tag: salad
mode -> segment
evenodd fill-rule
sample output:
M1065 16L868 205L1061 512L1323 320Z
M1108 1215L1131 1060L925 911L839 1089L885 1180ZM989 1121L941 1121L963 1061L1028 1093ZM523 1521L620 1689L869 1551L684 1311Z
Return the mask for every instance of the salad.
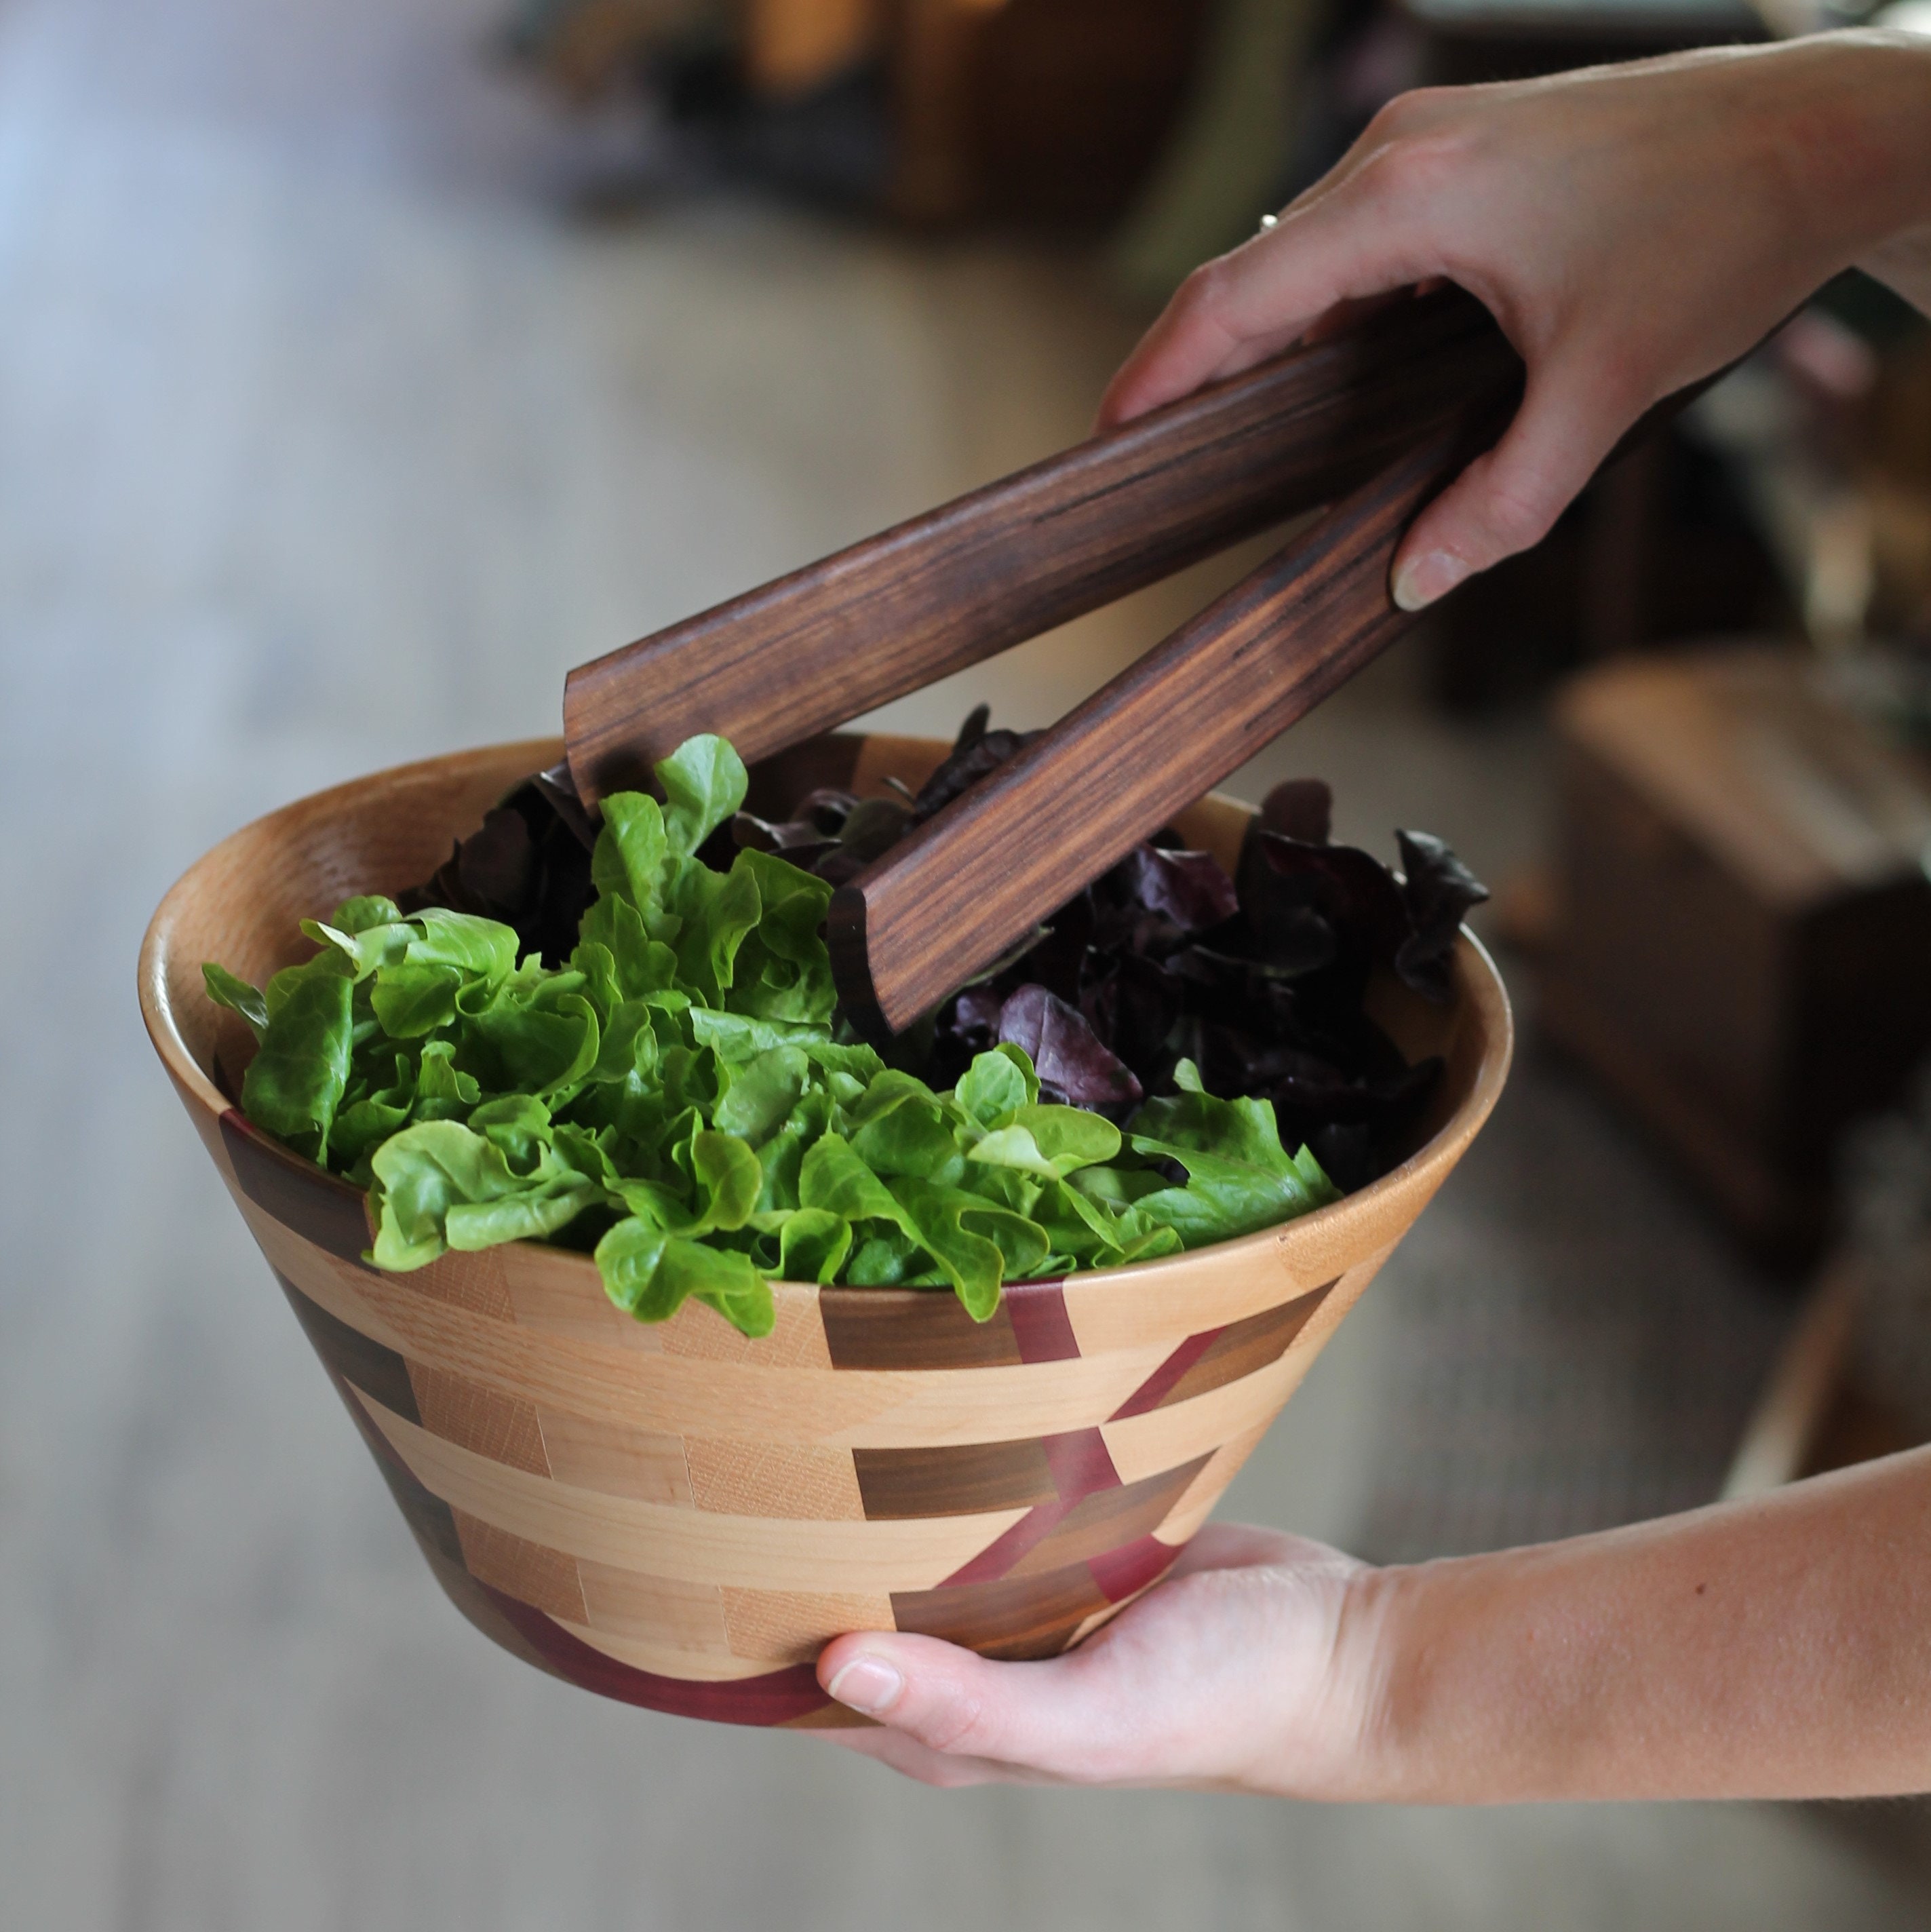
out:
M772 1328L772 1280L949 1289L977 1320L991 1316L1005 1283L1149 1259L1251 1232L1309 1212L1374 1175L1439 1071L1408 1064L1361 1010L1369 976L1386 967L1440 998L1460 916L1483 892L1439 843L1402 834L1406 880L1327 837L1324 788L1283 788L1251 831L1237 880L1172 838L1141 846L998 965L881 1054L842 1022L821 928L833 888L1024 741L986 729L982 710L924 790L898 803L814 793L781 822L748 816L745 766L722 738L694 737L655 767L659 792L608 796L597 828L536 783L505 802L427 885L400 898L360 896L301 928L316 950L257 989L213 962L203 968L209 996L242 1016L259 1041L238 1097L250 1122L369 1192L376 1266L410 1270L454 1250L536 1238L591 1252L612 1301L643 1321L662 1321L694 1297L753 1336Z

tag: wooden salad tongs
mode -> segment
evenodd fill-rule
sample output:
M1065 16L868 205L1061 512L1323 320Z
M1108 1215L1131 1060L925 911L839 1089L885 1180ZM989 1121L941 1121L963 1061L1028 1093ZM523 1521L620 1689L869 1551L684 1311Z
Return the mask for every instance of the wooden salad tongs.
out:
M1521 388L1522 365L1480 304L1452 288L1396 303L1348 333L1301 347L577 669L569 675L563 709L570 774L586 806L612 790L649 784L652 765L695 733L721 734L751 762L1128 593L1300 512L1332 506L1266 562L835 892L827 929L840 998L856 1026L878 1036L901 1030L1360 670L1412 621L1389 597L1389 567L1400 536L1423 503L1497 435Z

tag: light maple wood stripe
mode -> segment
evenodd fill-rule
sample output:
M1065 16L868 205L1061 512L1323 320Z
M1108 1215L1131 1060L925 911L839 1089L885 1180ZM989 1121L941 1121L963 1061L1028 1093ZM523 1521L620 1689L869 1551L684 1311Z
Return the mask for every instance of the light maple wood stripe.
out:
M408 1372L423 1426L432 1433L490 1459L545 1476L553 1474L545 1454L537 1411L533 1406L439 1370L415 1364Z
M562 1483L654 1503L686 1508L695 1507L682 1437L558 1412L537 1410L538 1419L549 1463L549 1473Z
M743 1335L717 1312L703 1304L691 1300L663 1328L664 1352L685 1359L745 1365L770 1370L831 1370L832 1358L815 1288L796 1284L772 1283L775 1324L770 1335L756 1339ZM595 1280L597 1292L601 1295L601 1280Z
M661 1676L695 1682L725 1682L754 1678L785 1666L766 1659L738 1657L727 1652L687 1650L646 1640L610 1635L592 1626L556 1621L589 1647L630 1666Z
M1299 1352L1307 1364L1319 1352L1378 1274L1402 1237L1399 1233L1378 1250L1365 1257L1343 1275L1295 1340L1290 1352Z
M694 1438L686 1438L685 1449L694 1501L700 1510L729 1514L823 1520L859 1520L866 1515L850 1450L822 1446L787 1446Z
M414 1360L456 1373L535 1402L538 1408L673 1432L757 1442L872 1447L934 1446L1050 1434L1098 1424L1147 1378L1168 1352L1163 1345L1099 1358L955 1371L779 1370L627 1352L550 1336L536 1346L516 1329L414 1294L382 1277L363 1274L348 1291L337 1276L316 1273L313 1298L334 1314ZM289 1270L307 1292L309 1280Z
M580 1560L577 1568L588 1623L606 1636L646 1641L690 1652L708 1652L722 1658L731 1653L719 1586L651 1574L592 1561Z
M508 1258L523 1244L510 1244L474 1253L448 1252L433 1263L407 1276L407 1281L418 1292L468 1309L474 1312L502 1320L513 1319L513 1309L505 1276Z
M891 1631L895 1627L889 1594L807 1593L727 1588L723 1592L725 1619L733 1651L740 1656L767 1658L780 1665L811 1661L832 1637L851 1631Z
M1153 1534L1160 1540L1177 1546L1183 1546L1204 1522L1231 1482L1270 1427L1276 1411L1271 1412L1216 1450Z
M1068 1278L1063 1292L1068 1315L1083 1354L1090 1355L1163 1342L1174 1346L1188 1336L1252 1316L1310 1292L1393 1246L1408 1226L1405 1215L1384 1205L1368 1214L1354 1212L1357 1197L1261 1234L1127 1268Z
M505 1531L458 1508L451 1512L466 1567L472 1576L513 1598L559 1618L582 1618L586 1612L577 1563L568 1556Z
M662 1354L665 1325L640 1322L613 1304L603 1291L594 1265L583 1256L536 1243L517 1242L505 1248L505 1283L515 1323L536 1339L553 1336L640 1353ZM596 1292L586 1292L586 1270Z
M363 1394L361 1404L418 1480L441 1499L513 1534L568 1555L628 1569L642 1567L692 1582L831 1592L931 1589L996 1540L1026 1513L1018 1510L967 1516L885 1522L813 1522L732 1516L650 1504L573 1487L487 1460L432 1436Z
M641 1323L610 1303L593 1262L580 1255L529 1243L517 1243L500 1250L508 1306L520 1327L638 1352L673 1354L693 1360L738 1362L776 1370L802 1366L830 1369L831 1359L814 1288L796 1284L772 1283L775 1322L771 1335L755 1340L745 1336L703 1304L690 1303L667 1323ZM438 1262L410 1281L424 1282L445 1264Z
M1242 1320L1319 1288L1339 1270L1310 1274L1297 1252L1285 1251L1272 1233L1102 1274L1069 1276L1062 1288L1067 1314L1082 1354L1090 1358L1125 1348L1172 1348L1189 1336ZM1294 1226L1307 1228L1319 1220L1318 1214Z

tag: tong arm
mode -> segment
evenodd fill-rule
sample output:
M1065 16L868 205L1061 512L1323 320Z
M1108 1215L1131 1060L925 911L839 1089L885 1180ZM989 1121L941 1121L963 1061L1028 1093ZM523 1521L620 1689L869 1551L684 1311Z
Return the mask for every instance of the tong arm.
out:
M649 784L651 766L694 733L727 736L748 761L763 758L1128 593L1291 515L1329 501L1376 473L1515 358L1480 303L1456 289L1395 303L1351 332L1289 352L572 671L563 704L569 768L586 806L612 790Z

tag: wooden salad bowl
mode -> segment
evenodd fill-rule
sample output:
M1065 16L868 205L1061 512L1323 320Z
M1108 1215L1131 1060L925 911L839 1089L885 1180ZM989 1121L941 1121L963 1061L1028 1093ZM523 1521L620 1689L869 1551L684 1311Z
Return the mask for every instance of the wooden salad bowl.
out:
M1009 1287L993 1320L975 1324L949 1293L775 1284L776 1329L753 1341L694 1301L662 1326L643 1325L611 1305L589 1257L531 1243L446 1257L412 1274L380 1274L361 1258L370 1238L360 1192L251 1128L232 1102L253 1042L244 1024L205 997L200 964L217 959L257 983L306 952L298 922L358 892L394 892L427 876L511 784L559 756L555 741L533 741L427 760L317 794L257 820L202 857L166 896L145 938L139 980L147 1028L207 1148L446 1592L473 1624L523 1659L583 1688L651 1708L742 1724L811 1726L861 1721L825 1700L812 1671L820 1646L844 1630L894 1628L935 1634L1001 1658L1040 1658L1075 1643L1162 1575L1211 1508L1345 1313L1441 1184L1495 1103L1512 1052L1510 1007L1492 962L1465 934L1454 958L1455 1003L1438 1008L1390 982L1375 998L1375 1015L1410 1056L1439 1052L1447 1066L1410 1158L1365 1190L1281 1227L1160 1261ZM936 740L837 734L754 766L750 808L775 815L812 785L885 796L888 775L916 788L947 748ZM1210 796L1180 818L1183 835L1233 868L1247 808Z

